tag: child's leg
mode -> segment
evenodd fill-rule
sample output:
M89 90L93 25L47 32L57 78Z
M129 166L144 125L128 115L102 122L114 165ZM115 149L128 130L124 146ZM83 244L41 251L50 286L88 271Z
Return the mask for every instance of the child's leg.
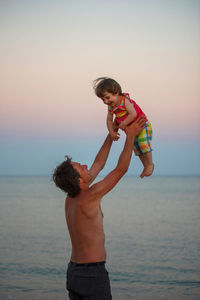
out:
M148 121L147 126L148 127L145 127L135 139L133 149L136 155L139 156L142 163L144 167L143 171L140 176L142 178L145 176L149 176L153 173L154 165L152 159L152 150L151 146L152 132L152 128L150 123Z
M144 176L148 176L152 175L154 168L154 166L152 158L152 152L149 152L139 155L139 157L144 167L143 171L140 176L142 179Z

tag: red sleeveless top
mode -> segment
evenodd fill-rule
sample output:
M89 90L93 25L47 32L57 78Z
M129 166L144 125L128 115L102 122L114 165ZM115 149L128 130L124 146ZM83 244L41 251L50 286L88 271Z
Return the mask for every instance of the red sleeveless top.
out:
M124 120L127 118L128 114L128 113L125 106L125 99L127 99L133 105L135 110L137 114L133 122L139 117L142 115L146 116L145 115L144 113L141 109L136 103L134 100L130 99L130 97L128 93L122 93L122 96L121 101L119 105L116 109L112 110L114 109L110 106L108 106L108 110L113 114L115 114L118 125Z

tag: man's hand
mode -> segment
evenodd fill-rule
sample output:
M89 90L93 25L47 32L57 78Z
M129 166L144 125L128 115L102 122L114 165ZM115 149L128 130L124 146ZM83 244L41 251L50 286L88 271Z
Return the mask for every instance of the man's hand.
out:
M126 128L124 130L127 135L130 134L132 134L136 136L144 129L147 125L144 124L148 121L147 120L146 116L140 116L136 121L131 124L132 125L126 126Z
M120 134L118 132L112 131L114 132L110 132L111 139L114 141L116 141L120 138Z

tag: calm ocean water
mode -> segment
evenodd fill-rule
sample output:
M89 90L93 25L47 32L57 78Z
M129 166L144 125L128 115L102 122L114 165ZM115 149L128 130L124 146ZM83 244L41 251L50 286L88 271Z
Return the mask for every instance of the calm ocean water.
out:
M200 177L152 177L144 180L134 177L126 177L118 185L102 202L106 238L107 258L107 267L110 274L113 298L114 300L133 299L146 300L153 299L200 299ZM70 256L70 241L66 228L64 212L64 199L65 195L56 188L48 177L0 177L0 299L61 299L67 299L67 294L65 290L65 280L66 266Z

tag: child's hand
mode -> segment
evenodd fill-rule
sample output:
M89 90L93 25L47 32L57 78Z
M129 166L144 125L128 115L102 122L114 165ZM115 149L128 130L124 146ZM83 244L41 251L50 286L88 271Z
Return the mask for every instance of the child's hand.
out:
M120 138L120 134L117 132L113 132L115 131L111 132L110 133L111 139L114 141L116 141Z

